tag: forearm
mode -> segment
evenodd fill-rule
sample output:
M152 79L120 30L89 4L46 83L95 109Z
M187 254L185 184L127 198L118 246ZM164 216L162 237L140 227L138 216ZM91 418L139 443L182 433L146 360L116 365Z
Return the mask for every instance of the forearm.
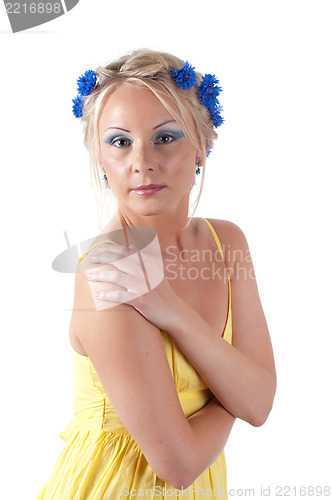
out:
M255 425L261 425L267 416L271 408L275 391L275 378L268 370L256 363L222 338L213 329L200 315L184 302L182 300L180 306L181 315L171 333L179 347L191 362L221 404L233 415Z
M203 408L187 419L188 427L183 436L179 437L180 441L183 441L180 447L181 453L176 453L176 457L172 461L172 466L169 472L162 478L171 484L174 488L186 488L193 483L194 480L219 457L222 452L230 434L235 418L213 397L211 401Z
M223 450L230 434L235 418L213 397L211 401L203 408L190 417L188 421L195 435L195 440L193 452L195 459L195 464L199 472L197 476L206 469L209 465L215 461Z

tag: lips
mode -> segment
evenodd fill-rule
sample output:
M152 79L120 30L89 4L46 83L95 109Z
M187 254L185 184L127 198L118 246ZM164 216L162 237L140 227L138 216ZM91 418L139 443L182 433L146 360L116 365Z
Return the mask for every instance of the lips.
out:
M139 195L146 196L154 195L155 194L162 190L165 186L161 185L154 184L151 184L147 185L141 185L133 189L134 192Z

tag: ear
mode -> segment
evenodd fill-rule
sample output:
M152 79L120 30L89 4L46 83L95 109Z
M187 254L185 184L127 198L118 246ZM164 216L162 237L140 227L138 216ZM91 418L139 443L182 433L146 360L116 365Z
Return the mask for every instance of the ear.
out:
M197 164L201 163L204 156L204 151L203 151L199 149L196 150L196 155L195 159L196 163Z

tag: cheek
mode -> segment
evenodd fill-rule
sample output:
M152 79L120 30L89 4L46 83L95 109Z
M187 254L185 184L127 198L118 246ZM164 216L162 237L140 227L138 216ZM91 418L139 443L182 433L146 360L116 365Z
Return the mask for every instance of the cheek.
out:
M127 167L127 163L121 154L117 154L117 151L112 152L112 155L109 150L105 148L101 148L101 163L103 168L105 169L106 173L113 177L121 174Z
M178 176L192 180L194 174L195 168L195 152L182 151L173 157L171 162L174 170Z

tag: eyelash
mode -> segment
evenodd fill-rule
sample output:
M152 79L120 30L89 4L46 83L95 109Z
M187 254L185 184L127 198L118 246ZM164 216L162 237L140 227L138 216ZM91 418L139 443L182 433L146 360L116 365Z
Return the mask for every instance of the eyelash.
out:
M128 142L126 143L131 142L129 138L118 136L117 137L109 139L107 142L111 145L116 147L120 149L122 149L128 147L128 144L123 146L117 145L115 144L121 141Z
M169 144L175 141L176 139L177 138L173 135L168 133L162 133L156 137L154 141L154 143L165 145ZM169 141L167 140L166 142L162 141L157 143L158 138L159 139L165 138L172 139Z
M177 134L165 133L160 133L162 134L157 135L153 141L154 144L159 145L166 145L170 144L180 138L175 135ZM123 149L129 147L132 142L131 140L126 137L118 136L105 141L109 144L119 149ZM157 141L165 137L166 138L167 136L168 140L159 142ZM121 141L128 143L124 145L119 145L120 140Z

